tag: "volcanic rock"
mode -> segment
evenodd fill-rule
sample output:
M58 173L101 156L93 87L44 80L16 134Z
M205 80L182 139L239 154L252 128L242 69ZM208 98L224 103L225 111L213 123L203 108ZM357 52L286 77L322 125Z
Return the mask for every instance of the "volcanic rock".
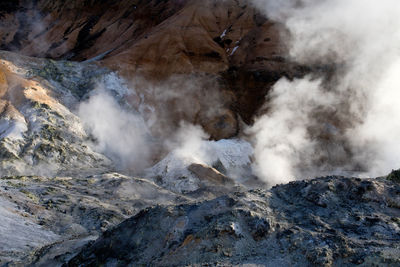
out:
M232 185L233 181L232 180L221 173L217 170L215 169L202 164L198 164L192 163L188 168L188 170L194 173L199 179L208 181L216 184L223 185L231 183Z
M0 11L2 18L0 25L0 49L15 51L30 56L83 61L100 61L101 66L108 66L133 83L132 77L144 76L146 80L153 82L168 80L171 75L190 75L210 75L218 80L219 85L212 87L222 95L218 100L223 109L210 116L204 108L185 119L195 123L200 123L214 139L230 138L239 132L238 115L247 123L251 123L254 116L263 105L265 96L275 81L283 76L292 77L304 75L306 69L292 64L287 58L287 49L282 37L283 26L269 20L246 1L219 1L215 0L199 1L186 0L180 1L129 1L104 2L88 1L49 1L45 0L33 2L20 0L5 6ZM148 95L148 90L144 89L139 92L148 96L147 102L155 101L156 96ZM177 93L183 96L187 94L186 85L182 85ZM200 92L205 90L209 87L205 83L196 89ZM166 103L175 110L179 110L179 106ZM182 119L179 114L174 121ZM193 102L192 97L185 101ZM225 91L231 92L229 98ZM200 122L195 120L200 115ZM138 85L137 90L143 87Z
M306 181L301 181L275 187L270 190L255 190L235 193L212 200L199 203L165 207L161 206L146 209L112 229L107 231L95 242L87 246L75 257L66 266L85 266L106 265L121 266L132 265L173 266L202 265L221 266L243 264L282 266L347 266L355 264L387 266L394 266L400 264L399 191L399 185L382 178L365 180L337 177L329 177Z
M100 233L135 214L144 208L158 204L169 205L189 201L186 197L178 195L164 189L145 179L135 178L115 173L109 173L80 178L74 177L56 177L50 178L39 176L6 176L0 178L0 201L2 205L0 215L2 222L0 229L3 237L0 242L0 267L7 263L25 265L32 262L36 266L58 266L76 254L80 247L92 240L97 238Z

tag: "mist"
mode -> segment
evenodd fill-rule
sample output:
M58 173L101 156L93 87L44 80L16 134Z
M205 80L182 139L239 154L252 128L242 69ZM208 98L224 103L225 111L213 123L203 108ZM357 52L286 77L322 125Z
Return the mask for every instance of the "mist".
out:
M77 113L83 124L87 133L92 137L92 147L98 152L105 155L115 163L117 170L130 174L140 175L145 170L160 161L170 153L173 154L174 160L178 161L175 168L177 172L181 171L192 163L210 164L218 160L216 142L209 141L210 137L200 125L214 119L224 115L227 110L217 88L218 84L215 77L188 75L176 75L159 82L151 82L138 75L131 82L120 77L115 73L110 73L99 79L96 88L84 97L88 99L78 105ZM221 146L221 151L225 151Z
M134 112L126 109L121 105L117 101L111 94L99 85L99 88L93 91L88 100L79 105L78 114L88 131L94 138L94 146L96 150L112 159L117 168L121 170L132 171L136 172L145 168L149 162L151 151L151 144L146 124L140 114Z
M284 78L276 83L272 89L270 100L265 102L269 112L257 119L255 124L247 131L254 137L255 151L254 171L269 184L283 183L294 179L307 178L328 173L341 173L356 172L362 176L378 176L386 174L400 165L400 144L396 138L400 133L400 106L396 103L400 96L400 80L398 74L400 70L400 2L393 0L374 1L356 0L351 1L337 0L324 1L308 0L303 1L291 0L282 1L262 0L252 0L253 4L269 18L283 24L290 34L281 37L290 45L288 59L299 64L324 67L332 65L335 72L317 75L310 75L302 79L288 80Z

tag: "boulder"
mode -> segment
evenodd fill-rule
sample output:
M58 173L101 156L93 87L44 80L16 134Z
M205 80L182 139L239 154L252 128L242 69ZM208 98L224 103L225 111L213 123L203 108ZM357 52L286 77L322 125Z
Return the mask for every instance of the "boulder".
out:
M202 181L207 181L207 182L225 186L228 185L232 185L234 184L233 180L229 178L215 169L206 165L193 163L188 168L188 170L192 172L197 177Z

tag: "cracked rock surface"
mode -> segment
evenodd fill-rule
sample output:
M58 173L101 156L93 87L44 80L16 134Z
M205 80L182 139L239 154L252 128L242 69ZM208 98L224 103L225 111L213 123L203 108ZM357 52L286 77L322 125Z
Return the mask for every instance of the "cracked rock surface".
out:
M199 265L223 266L241 264L252 264L266 266L395 266L400 264L400 224L399 217L400 185L382 178L361 180L355 178L328 177L307 181L293 182L289 184L276 186L270 190L256 190L235 193L212 200L197 203L174 206L159 206L145 209L113 229L107 231L95 242L87 246L75 257L68 262L67 266L136 266L141 265L164 266L186 266Z

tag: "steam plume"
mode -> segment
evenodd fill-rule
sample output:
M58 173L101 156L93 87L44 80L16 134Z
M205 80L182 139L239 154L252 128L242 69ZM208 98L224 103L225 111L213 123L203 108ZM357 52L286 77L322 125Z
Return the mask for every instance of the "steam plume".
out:
M256 152L255 169L260 176L272 183L283 182L294 177L302 178L327 171L339 171L352 170L365 171L367 176L375 176L382 175L400 166L400 143L395 139L400 133L400 106L396 103L400 96L400 80L397 75L400 71L400 2L393 0L376 1L372 0L329 0L318 1L314 0L285 0L281 1L265 0L253 0L254 5L263 11L268 17L285 25L290 33L289 54L290 59L302 64L325 66L335 66L335 72L333 76L308 77L295 81L280 80L272 90L272 101L266 104L271 108L269 113L261 117L249 131L255 136Z
M96 140L96 148L103 153L112 159L119 169L135 171L140 170L146 167L148 163L151 149L151 144L148 140L146 126L141 116L133 113L122 108L114 98L102 88L99 88L88 100L80 105L78 113L83 122L89 129Z

